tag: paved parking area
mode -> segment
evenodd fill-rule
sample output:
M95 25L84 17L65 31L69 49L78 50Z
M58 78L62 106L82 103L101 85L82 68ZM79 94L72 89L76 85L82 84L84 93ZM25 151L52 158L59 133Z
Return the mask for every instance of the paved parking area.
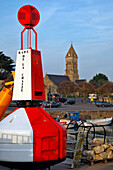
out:
M73 170L113 170L113 163L106 163L108 164L98 163L100 164L96 164L92 166L88 165L87 164L82 166L78 168L74 168ZM53 167L51 167L51 170L69 170L70 168L70 166L65 164L66 163L61 163L57 165L56 165Z
M99 111L97 110L106 111L113 111L113 107L98 107L94 104L89 103L85 104L79 104L79 103L71 105L64 105L63 103L61 104L62 106L58 108L46 108L44 109L48 112L53 111ZM5 112L6 114L11 112L15 109L17 108L15 107L8 107L7 111Z
M87 104L80 104L66 105L62 104L62 106L58 108L47 108L44 110L49 111L73 111L71 110L78 111L88 111L88 110L92 111L103 110L104 111L109 110L113 110L113 107L98 107L94 104L89 103Z
M78 168L74 168L73 170L113 170L113 162L110 162L106 164L102 163L98 163L92 166L91 166L87 164L83 165ZM50 170L70 170L70 166L68 165L64 162L60 163L51 167ZM0 170L12 170L9 168L5 168L7 167L0 166ZM13 170L15 170L14 168ZM47 168L46 170L48 170Z

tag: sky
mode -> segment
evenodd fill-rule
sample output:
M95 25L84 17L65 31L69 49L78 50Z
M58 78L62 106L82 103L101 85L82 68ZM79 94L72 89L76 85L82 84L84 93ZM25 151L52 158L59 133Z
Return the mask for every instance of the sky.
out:
M17 50L19 50L21 45L20 42L20 38L21 32L24 27L18 22L17 15L19 9L24 5L32 5L36 7L40 13L40 21L38 25L34 28L38 34L38 49L41 51L43 68L43 74L53 74L64 75L65 71L65 57L72 43L75 50L78 56L78 70L80 79L87 79L87 81L93 78L96 74L101 73L106 75L110 81L113 81L113 0L0 0L0 51L3 51L5 55L9 56L16 61L16 56ZM32 44L34 49L34 39L32 39ZM26 49L26 46L23 47Z

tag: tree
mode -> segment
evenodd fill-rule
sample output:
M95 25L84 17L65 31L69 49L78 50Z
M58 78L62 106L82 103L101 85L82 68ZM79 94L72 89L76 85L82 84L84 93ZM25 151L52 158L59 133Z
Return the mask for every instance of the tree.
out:
M106 82L108 82L108 80L107 76L101 73L97 74L95 75L97 76L92 77L94 78L90 80L89 83L93 85L94 85L94 86L96 89L100 87Z
M110 96L113 91L113 82L108 82L104 84L98 89L100 90L98 90L100 94L105 95L110 98Z
M57 93L64 94L66 97L66 99L69 94L74 92L75 90L75 84L73 82L69 81L63 81L63 83L62 81L57 89Z
M85 82L81 82L80 84L79 82L77 89L76 87L76 91L80 91L78 92L84 96L85 99L88 95L88 94L96 92L95 91L94 86L92 84Z
M8 56L4 55L2 51L0 51L0 79L4 80L5 79L8 77L12 70L13 72L15 65L13 65L14 61Z

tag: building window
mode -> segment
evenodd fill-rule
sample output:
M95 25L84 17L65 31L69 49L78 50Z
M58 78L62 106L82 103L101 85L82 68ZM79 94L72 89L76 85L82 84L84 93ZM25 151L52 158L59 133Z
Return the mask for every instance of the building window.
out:
M71 62L67 62L67 65L71 65Z

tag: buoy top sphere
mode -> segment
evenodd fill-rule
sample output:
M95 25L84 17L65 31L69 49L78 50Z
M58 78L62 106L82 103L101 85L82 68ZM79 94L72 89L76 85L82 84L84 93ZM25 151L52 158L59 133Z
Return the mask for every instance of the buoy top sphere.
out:
M39 22L40 18L40 15L38 10L33 6L29 5L24 5L26 6L22 6L19 10L18 13L17 17L18 15L18 19L21 25L22 25L26 28L28 29L31 28L35 27Z

